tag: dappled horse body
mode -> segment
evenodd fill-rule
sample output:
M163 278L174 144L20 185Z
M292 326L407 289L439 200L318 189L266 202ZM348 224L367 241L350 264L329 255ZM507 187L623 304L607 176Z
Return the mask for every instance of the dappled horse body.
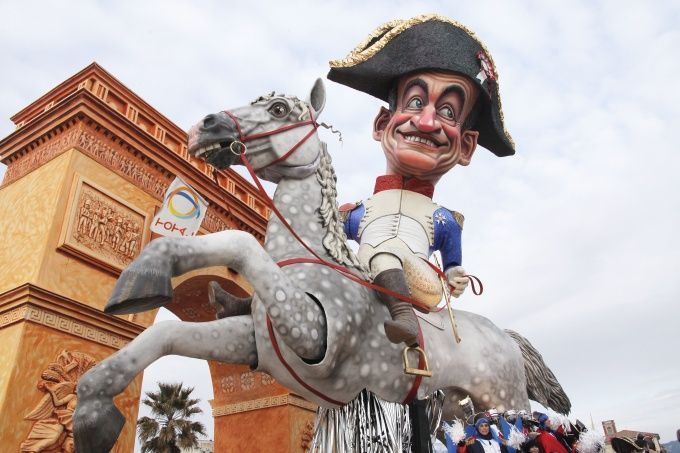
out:
M259 177L277 183L273 204L285 222L274 213L269 220L264 247L249 233L232 230L191 238L164 238L153 240L121 275L105 310L113 314L132 313L159 307L172 301L171 278L193 270L218 265L231 267L247 279L254 289L250 313L201 323L167 321L153 325L125 347L90 370L79 382L74 431L79 452L105 452L113 446L125 421L112 401L137 375L158 358L172 354L250 366L274 376L278 382L323 407L339 407L353 400L364 389L392 403L426 396L441 388L447 393L446 405L470 394L476 408L529 409L529 397L562 412L569 412L569 400L528 341L513 332L512 337L483 316L457 311L458 328L463 341L456 345L445 313L419 314L421 340L433 377L425 378L404 374L403 345L392 344L385 336L383 324L390 316L371 288L359 283L366 278L362 266L347 245L337 208L334 170L328 152L316 133L318 116L324 107L325 93L322 81L316 80L308 104L292 96L274 95L262 96L248 106L207 116L189 132L189 152L219 168L245 162ZM407 352L412 367L419 363L419 354Z

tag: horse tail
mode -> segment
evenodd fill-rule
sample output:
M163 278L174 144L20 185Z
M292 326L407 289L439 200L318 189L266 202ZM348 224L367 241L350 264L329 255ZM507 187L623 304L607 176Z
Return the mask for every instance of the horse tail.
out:
M529 398L540 403L546 408L550 408L562 414L568 414L571 409L571 402L553 373L545 363L541 355L528 340L516 332L506 329L505 332L516 342L520 349L524 360L525 372L527 383L527 390Z

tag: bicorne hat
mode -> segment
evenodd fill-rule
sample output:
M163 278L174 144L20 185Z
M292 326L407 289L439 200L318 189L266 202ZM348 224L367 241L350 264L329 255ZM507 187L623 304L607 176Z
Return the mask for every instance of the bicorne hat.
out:
M329 79L374 96L387 102L390 90L399 78L413 72L428 70L446 71L463 74L471 79L481 91L482 109L472 129L479 131L478 143L498 156L514 155L514 143L510 135L505 129L498 84L498 76L492 57L482 42L465 26L443 16L430 14L417 16L407 20L396 20L381 25L343 59L330 61Z

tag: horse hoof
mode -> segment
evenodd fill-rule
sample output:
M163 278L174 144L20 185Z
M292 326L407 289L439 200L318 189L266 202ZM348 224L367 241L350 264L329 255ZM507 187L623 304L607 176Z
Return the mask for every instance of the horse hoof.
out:
M75 445L77 453L106 453L110 452L116 442L125 422L125 418L115 406L111 399L105 400L96 399L85 401L78 401L73 418L73 428Z
M216 280L209 283L208 297L210 305L215 309L217 318L218 319L235 316L247 315L251 313L251 307L252 297L240 298L231 294L223 289Z
M115 286L112 294L103 311L109 314L125 314L136 313L151 310L166 305L172 301L173 293L171 282L171 276L169 272L160 272L155 269L144 268L133 264L122 272Z

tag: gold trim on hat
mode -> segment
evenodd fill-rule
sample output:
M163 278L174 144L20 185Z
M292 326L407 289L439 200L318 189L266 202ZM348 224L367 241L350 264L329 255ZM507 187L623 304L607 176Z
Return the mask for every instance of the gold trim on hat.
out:
M514 149L515 145L514 141L511 136L505 128L505 124L499 88L499 79L494 60L484 43L477 38L474 32L461 23L441 15L435 14L424 14L405 20L399 19L387 22L381 25L371 33L344 58L330 61L329 63L331 68L346 68L355 66L366 61L374 56L396 37L406 30L414 26L428 21L435 20L453 25L453 26L462 30L470 36L474 41L478 43L491 62L492 71L495 77L494 90L498 103L500 117L504 134ZM378 39L373 44L369 45L372 41Z

